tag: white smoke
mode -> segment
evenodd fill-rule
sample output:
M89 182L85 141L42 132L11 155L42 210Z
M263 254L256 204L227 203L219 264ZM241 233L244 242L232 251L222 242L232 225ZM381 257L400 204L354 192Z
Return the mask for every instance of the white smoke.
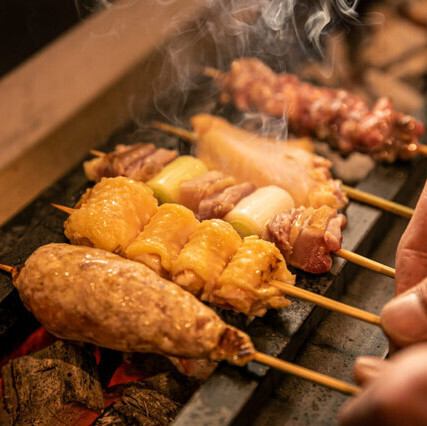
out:
M322 53L322 41L329 29L338 23L357 19L356 8L359 0L199 0L205 4L206 14L190 27L184 30L176 28L177 32L169 43L161 48L163 65L158 77L153 83L154 91L154 102L157 108L168 120L179 122L179 118L186 107L187 96L190 91L198 88L201 83L200 75L204 66L208 65L221 69L228 69L230 64L235 58L253 56L262 59L277 71L296 71L299 63L311 56L319 57ZM78 10L91 8L95 11L116 6L112 0L75 0ZM157 0L159 5L165 6L180 0ZM167 24L172 30L175 24L172 16ZM198 55L185 55L192 48ZM210 41L210 49L205 51L206 40ZM278 123L273 123L272 127L277 127ZM127 0L130 2L143 0Z

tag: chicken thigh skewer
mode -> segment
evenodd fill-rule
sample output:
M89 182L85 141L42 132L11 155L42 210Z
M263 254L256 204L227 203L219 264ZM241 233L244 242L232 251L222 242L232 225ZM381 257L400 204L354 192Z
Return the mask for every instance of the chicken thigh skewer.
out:
M310 215L304 214L304 221L298 221L298 217L291 212L285 215L280 215L280 221L275 220L275 227L270 227L269 232L259 234L268 239L272 239L282 251L290 264L300 269L313 273L322 273L328 271L332 265L331 252L363 267L394 278L394 269L340 247L341 243L341 232L338 226L333 226L332 234L329 229L340 216L332 209L324 206L312 213L313 219L317 215L321 219L319 223L311 225ZM226 189L217 195L213 194L212 197L207 197L199 206L210 206L208 211L211 216L203 216L205 213L199 209L199 217L222 217L234 225L235 219L241 217L236 214L239 209L244 209L247 218L249 211L248 203L251 198L257 198L258 207L251 211L251 215L258 215L262 212L267 214L268 206L280 207L277 198L281 196L279 187L272 203L273 193L269 194L270 202L259 204L261 192L272 192L273 187L259 188L253 195L247 196L252 190L250 184L246 182ZM110 155L97 151L92 151L98 158L85 163L85 169L88 177L96 181L103 175L117 175L117 171L106 173L102 171L108 168ZM208 181L203 176L222 174L212 171L203 175L199 179L184 181L181 185L181 191L190 186L185 183L194 182L196 192ZM300 248L293 254L289 251L289 237L283 238L285 234L294 235L294 243L290 246L292 250L299 244ZM232 210L228 215L218 213L230 203L232 196L234 190L238 198L228 207L227 211ZM294 203L288 194L289 203L276 213L282 213L293 208ZM283 227L295 229L290 233L283 233ZM182 195L170 201L176 202L184 201ZM256 229L252 227L245 235L253 234ZM215 184L214 190L224 189ZM325 236L336 234L333 239ZM304 237L308 241L303 241L299 235ZM170 198L170 196L161 196L161 198ZM193 207L188 203L184 203L188 207ZM266 220L272 220L273 214ZM301 253L299 258L294 254ZM222 178L222 183L228 180ZM164 182L166 179L157 179ZM194 189L192 198L194 202ZM320 211L324 212L319 216ZM217 180L221 182L221 177ZM235 203L241 199L237 205ZM301 245L297 242L301 240Z
M215 79L221 91L221 102L226 103L232 102L239 111L255 111L279 118L286 118L291 130L298 135L311 135L321 140L325 140L344 153L358 151L370 154L374 159L393 163L397 159L410 159L418 154L427 155L427 149L418 142L424 132L424 125L413 117L394 110L391 100L387 98L380 98L371 109L363 99L345 90L318 87L301 81L297 76L285 73L277 74L257 58L241 58L233 62L228 73L209 68L205 70L205 74Z
M0 264L0 269L12 274L13 282L24 304L48 331L63 339L90 343L116 350L130 352L153 352L165 355L192 358L206 358L213 361L224 360L239 367L254 361L351 395L361 392L359 387L273 357L255 350L248 335L224 323L213 311L176 285L160 277L144 265L124 259L116 255L98 249L60 244L48 244L37 249L20 268Z

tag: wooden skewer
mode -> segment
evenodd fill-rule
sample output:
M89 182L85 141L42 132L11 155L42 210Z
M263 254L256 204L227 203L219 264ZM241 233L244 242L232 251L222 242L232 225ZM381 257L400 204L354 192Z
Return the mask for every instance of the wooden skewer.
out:
M281 290L284 294L310 302L333 311L341 313L375 325L380 325L380 317L376 315L360 309L352 307L343 303L337 301L311 292L280 281L272 281L270 284ZM71 214L76 209L65 206L51 203L52 206L67 214Z
M358 394L361 390L361 388L346 382L334 378L314 371L294 364L260 352L256 352L251 360L278 370L313 382L330 388L346 394L353 395ZM18 268L8 265L0 264L0 269L11 274L13 279L15 278Z
M216 80L218 80L224 77L225 75L225 73L215 68L211 67L205 67L203 71L203 73L205 76L210 77Z
M390 201L385 199L366 192L346 185L342 185L342 188L351 199L370 205L395 214L409 219L413 216L414 210L410 208L395 202Z
M271 281L270 284L279 289L285 294L306 301L310 302L325 308L372 324L380 326L381 322L380 317L376 315L358 308L353 307L343 303L312 292L308 291L287 283L279 281Z
M102 157L106 155L107 154L103 152L98 150L93 149L89 151L91 155L98 157Z
M16 267L4 264L0 264L0 270L4 271L12 275L12 276L17 273L18 268L16 268Z
M341 248L335 254L353 263L375 272L380 273L389 277L394 278L396 273L395 269L386 265L345 249Z
M294 364L268 355L260 352L256 352L253 360L257 362L271 367L283 372L288 373L313 382L350 395L355 395L361 392L361 388L346 382L334 378L314 371Z
M70 207L53 203L50 203L51 206L69 215L70 215L77 209Z

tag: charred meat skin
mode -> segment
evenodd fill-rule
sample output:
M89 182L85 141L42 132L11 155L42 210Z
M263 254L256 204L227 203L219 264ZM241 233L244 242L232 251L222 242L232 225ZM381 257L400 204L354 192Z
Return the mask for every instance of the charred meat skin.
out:
M375 159L392 163L397 159L408 159L416 156L420 138L424 132L424 125L411 116L395 111L390 100L386 98L380 98L371 109L364 100L347 91L319 87L300 81L296 76L288 74L277 74L259 60L254 58L244 58L233 62L229 73L219 78L218 83L222 90L221 100L225 103L232 102L240 111L257 111L276 117L287 117L291 130L299 135L310 135L329 142L343 153L358 151L370 154Z
M337 211L326 206L319 209L315 209L309 208L305 209L301 208L279 214L272 219L268 226L269 239L275 243L280 249L288 263L307 272L318 274L327 272L331 269L333 260L331 254L340 249L342 240L342 230L346 223L345 216L337 213Z
M138 181L147 181L157 173L167 164L176 158L178 154L175 150L170 150L161 148L157 150L154 144L138 143L140 144L126 145L121 144L117 145L113 151L100 157L85 162L84 167L85 173L88 179L96 182L105 177L125 176Z
M25 305L48 331L63 339L87 342L125 352L153 352L171 356L217 360L227 360L238 365L247 363L254 352L251 342L245 334L227 325L211 310L178 286L160 277L144 265L124 259L116 255L97 249L60 244L48 244L37 249L27 260L15 280L15 284Z

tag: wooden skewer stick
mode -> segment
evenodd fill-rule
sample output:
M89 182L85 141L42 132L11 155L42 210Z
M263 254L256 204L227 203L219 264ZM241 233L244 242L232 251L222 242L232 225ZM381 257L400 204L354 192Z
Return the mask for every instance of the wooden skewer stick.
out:
M252 361L254 361L281 371L313 382L330 388L346 394L353 395L358 394L361 390L361 388L346 382L334 378L314 371L291 363L260 352L255 352ZM13 279L17 276L18 268L8 265L0 264L0 269L11 274Z
M51 206L69 215L70 215L77 209L70 207L53 203L50 203Z
M93 149L89 151L91 155L95 156L96 157L102 157L106 155L107 154L103 152L98 150Z
M205 67L203 71L203 73L205 76L210 77L216 80L218 80L224 77L225 75L225 73L215 68L211 67Z
M342 188L351 199L370 205L395 214L409 219L413 216L414 210L410 208L395 202L393 202L377 196L346 185L342 185Z
M386 265L345 249L341 248L335 254L353 263L375 272L380 273L389 277L394 278L396 273L395 269Z
M350 306L332 299L325 297L280 281L272 281L270 284L281 290L284 294L310 302L320 306L361 320L376 325L380 325L380 319L378 316L363 310L356 308ZM52 206L67 214L70 214L76 209L65 206L51 203Z
M12 275L12 276L17 273L18 268L16 268L16 267L4 264L0 264L0 270L4 271Z
M361 388L351 384L300 366L294 364L268 355L260 352L256 352L253 360L257 362L271 367L283 372L288 373L313 382L330 388L349 395L355 395L361 392Z
M279 281L273 281L269 283L279 289L285 294L306 301L313 303L317 305L336 312L379 326L382 324L379 316L363 310L326 297L300 288L290 284Z

